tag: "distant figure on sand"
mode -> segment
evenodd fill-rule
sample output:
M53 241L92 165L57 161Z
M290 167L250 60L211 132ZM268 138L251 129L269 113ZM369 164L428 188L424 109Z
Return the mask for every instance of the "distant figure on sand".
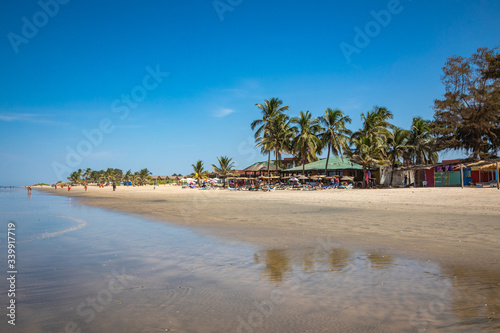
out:
M71 189L71 185L72 184L68 185L68 191L72 190Z
M116 189L116 183L113 183L113 191L117 190Z
M87 191L88 186L86 182L84 185L84 189L86 193Z

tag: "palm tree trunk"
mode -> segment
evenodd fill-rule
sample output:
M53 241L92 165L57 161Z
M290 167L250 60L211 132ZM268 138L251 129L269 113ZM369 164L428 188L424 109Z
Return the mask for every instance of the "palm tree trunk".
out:
M278 169L277 171L278 167L278 152L276 149L275 153L276 157L275 161L276 171L276 175L278 175Z
M392 187L393 182L393 178L394 170L392 167L391 172L389 186L390 187Z
M268 175L267 175L269 178L270 174L270 164L271 154L271 150L269 150L268 157L268 173L267 171Z
M330 153L330 148L331 150L330 144L328 144L328 148L327 157L325 165L325 176L328 176L327 173L329 159Z

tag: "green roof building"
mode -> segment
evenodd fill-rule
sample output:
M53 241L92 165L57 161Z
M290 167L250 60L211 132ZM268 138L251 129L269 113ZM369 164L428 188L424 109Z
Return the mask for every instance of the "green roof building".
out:
M361 165L353 162L348 158L333 156L328 159L328 165L327 170L328 176L333 175L357 175L358 171L362 172L363 169ZM324 174L326 159L322 159L317 161L309 163L304 166L305 172L310 175ZM301 165L296 167L284 170L284 172L291 173L302 173L303 168Z

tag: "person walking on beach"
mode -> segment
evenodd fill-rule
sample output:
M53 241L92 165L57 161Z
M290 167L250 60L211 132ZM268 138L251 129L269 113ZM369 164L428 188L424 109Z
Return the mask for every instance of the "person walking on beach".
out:
M71 189L71 184L69 184L68 187L68 193Z
M86 182L84 185L84 189L86 193L87 191L88 186Z
M113 185L113 191L117 190L116 189L116 183L113 183L112 187Z

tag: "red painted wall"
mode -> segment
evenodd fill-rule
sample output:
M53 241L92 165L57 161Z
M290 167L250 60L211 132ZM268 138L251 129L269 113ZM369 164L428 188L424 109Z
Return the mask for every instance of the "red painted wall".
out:
M491 171L481 171L481 181L479 181L479 171L474 171L473 169L472 174L472 181L473 183L477 183L482 182L480 183L488 182L495 179L495 175L492 175Z
M433 187L435 186L434 177L434 169L425 169L425 175L428 187Z

